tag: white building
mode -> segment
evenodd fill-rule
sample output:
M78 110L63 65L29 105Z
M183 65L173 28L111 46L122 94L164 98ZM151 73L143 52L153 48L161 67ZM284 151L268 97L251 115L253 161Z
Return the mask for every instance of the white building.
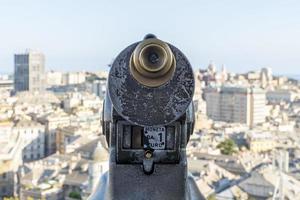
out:
M266 98L265 93L263 90L256 88L232 87L223 87L219 88L205 88L205 98L207 105L207 116L216 121L223 121L231 123L243 123L253 127L256 123L261 123L265 121L266 111Z
M265 118L267 114L266 100L266 96L265 91L262 90L257 88L251 88L250 93L250 125L252 126L256 124L265 122Z
M89 182L88 186L88 190L90 194L95 190L97 185L99 181L99 177L101 177L104 173L108 171L109 167L108 158L108 154L106 150L99 141L93 155L93 160L89 162L88 171L88 178Z
M72 110L74 108L80 105L81 103L82 98L82 94L78 92L74 92L70 93L67 93L65 97L64 98L63 103L63 107L66 113L67 111L69 114Z
M90 108L97 109L97 110L102 109L102 105L103 101L99 97L94 94L87 93L85 92L70 92L65 95L63 102L63 107L65 111L65 112L70 113L75 109L78 107L82 106L86 108Z
M87 136L92 136L90 129L85 129L79 126L66 126L68 127L58 128L57 131L57 151L62 154L65 154L74 152L80 145L80 141L84 138L89 137Z
M85 72L70 72L63 74L63 76L62 81L63 85L67 85L78 84L85 82L86 78L86 76Z
M104 98L105 97L106 89L106 84L107 80L105 79L101 79L103 80L97 80L93 81L92 86L92 93L100 97L100 98Z
M10 92L12 91L14 87L14 83L13 80L9 79L5 80L1 80L0 78L0 91L1 93L6 92Z
M14 126L14 131L18 133L22 137L23 141L23 148L22 155L23 161L31 161L40 159L45 157L45 126L37 122L26 120L21 120Z
M48 71L46 75L47 81L47 85L48 87L55 86L69 85L78 84L82 83L86 81L86 73L84 72L69 72L65 73L56 71Z
M262 87L264 88L270 85L273 79L272 73L272 69L270 68L262 68L261 70L260 77L261 81L260 79Z
M80 106L75 109L73 114L70 118L70 124L73 126L80 126L84 128L88 128L92 133L98 133L101 131L100 120L100 116L101 116L100 112L96 111L92 110L94 109L87 108L83 106Z
M21 153L22 149L22 137L18 134L13 134L13 123L10 121L1 121L0 124L0 199L7 196L11 197L17 195L17 172L19 167L22 163Z
M47 85L48 87L55 86L59 86L63 84L63 73L61 72L53 71L49 71L51 72L47 72L46 75L47 81Z

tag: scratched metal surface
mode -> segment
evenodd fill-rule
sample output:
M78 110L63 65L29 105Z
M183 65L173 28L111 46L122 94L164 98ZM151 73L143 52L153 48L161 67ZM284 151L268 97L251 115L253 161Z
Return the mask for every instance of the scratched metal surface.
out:
M153 175L145 175L140 166L138 165L119 165L112 161L110 161L110 170L102 176L95 191L87 200L205 200L205 198L201 195L194 179L187 171L187 164L185 159L178 164L170 165L162 164L158 165L157 164Z
M129 64L130 57L134 49L138 43L136 43L131 45L121 52L115 60L110 71L108 83L109 90L109 95L115 109L123 118L134 124L142 126L155 126L168 124L176 120L184 114L192 99L194 91L194 79L192 67L187 59L180 50L169 44L170 47L176 59L176 69L172 78L168 82L161 86L155 88L147 87L137 82L130 73Z

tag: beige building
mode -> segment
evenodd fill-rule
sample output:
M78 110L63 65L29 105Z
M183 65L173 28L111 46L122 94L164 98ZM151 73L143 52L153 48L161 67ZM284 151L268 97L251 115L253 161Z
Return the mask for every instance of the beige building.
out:
M46 133L45 142L46 147L45 150L46 155L49 155L55 153L57 149L57 128L62 127L69 126L70 124L70 116L66 113L61 110L57 110L57 111L45 115L37 119L41 124L45 125L45 135Z
M79 145L79 141L84 137L91 135L91 133L90 129L85 129L79 126L68 126L66 127L58 128L56 137L57 151L62 154L70 153L74 152Z
M250 126L254 126L256 124L261 123L265 121L266 111L266 96L264 91L260 89L256 88L234 87L225 87L218 88L205 88L205 99L207 104L206 108L207 116L216 121L222 121L230 123L241 123L246 124Z
M252 132L248 134L247 135L247 142L249 149L253 152L264 152L272 150L274 147L274 141L272 135L269 133L258 133Z

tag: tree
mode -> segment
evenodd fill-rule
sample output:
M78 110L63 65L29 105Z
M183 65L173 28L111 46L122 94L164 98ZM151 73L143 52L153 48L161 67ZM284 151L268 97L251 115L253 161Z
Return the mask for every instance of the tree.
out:
M227 155L231 155L236 152L237 145L235 143L232 139L227 139L217 145L217 149L218 148L220 149L222 154Z
M70 191L69 196L70 198L77 199L81 200L82 199L80 193L75 191L71 192Z

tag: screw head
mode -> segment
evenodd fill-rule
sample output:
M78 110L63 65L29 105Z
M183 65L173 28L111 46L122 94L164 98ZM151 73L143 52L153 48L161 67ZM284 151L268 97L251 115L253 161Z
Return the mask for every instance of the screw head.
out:
M153 155L151 151L147 150L145 153L145 158L149 159L152 158Z

